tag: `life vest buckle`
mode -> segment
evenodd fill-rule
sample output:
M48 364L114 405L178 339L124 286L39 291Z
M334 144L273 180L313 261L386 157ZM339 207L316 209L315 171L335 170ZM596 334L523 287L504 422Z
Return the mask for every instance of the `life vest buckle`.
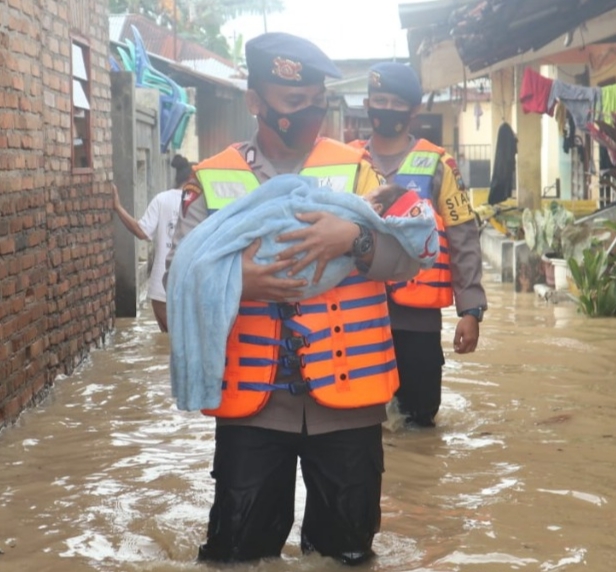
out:
M301 309L299 302L293 304L287 303L281 303L277 304L277 309L280 320L287 320L292 318L296 316L302 316Z
M299 396L304 395L308 393L310 389L308 382L311 380L307 379L306 381L300 380L293 381L288 384L288 388L290 393L295 396Z
M303 347L309 347L310 344L305 336L291 336L284 339L284 345L286 349L290 352L296 352Z
M304 356L293 354L290 355L284 355L280 360L281 364L288 369L293 369L297 370L297 369L305 367L305 360Z

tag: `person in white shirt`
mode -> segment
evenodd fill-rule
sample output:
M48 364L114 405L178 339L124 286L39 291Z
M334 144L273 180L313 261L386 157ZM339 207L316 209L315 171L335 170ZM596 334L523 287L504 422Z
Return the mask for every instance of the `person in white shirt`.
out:
M178 154L174 156L171 165L176 169L175 188L158 193L150 203L141 219L137 220L130 215L121 204L117 187L113 184L113 207L125 227L140 240L154 241L154 259L149 281L148 296L151 302L155 317L162 332L167 332L166 301L166 293L163 284L163 277L165 270L165 261L170 248L181 205L182 195L182 185L192 176L192 164L184 157Z

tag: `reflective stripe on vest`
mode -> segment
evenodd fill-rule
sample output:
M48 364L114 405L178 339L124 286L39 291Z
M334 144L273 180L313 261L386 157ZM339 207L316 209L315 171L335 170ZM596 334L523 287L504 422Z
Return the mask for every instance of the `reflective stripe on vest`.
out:
M435 216L439 237L439 254L433 266L429 269L421 270L413 280L406 282L388 283L388 289L391 299L398 304L411 307L426 308L443 308L449 306L453 303L453 287L452 289L449 250L443 221L435 209ZM401 165L395 177L393 182L416 192L423 198L431 202L432 183L441 158L445 151L424 139L420 139Z
M196 167L196 175L203 189L206 203L210 214L220 209L247 194L258 187L260 183L236 147L231 146L214 158L205 160ZM307 160L300 174L317 178L318 186L329 186L335 191L353 192L359 163L363 155L357 150L327 139L321 139ZM344 149L333 148L340 146Z
M242 302L228 339L221 405L216 410L203 410L204 414L233 418L252 416L264 407L273 391L280 390L295 394L308 393L320 404L332 408L354 408L387 403L398 388L398 377L388 314L386 290L382 283L373 282L354 273L334 288L319 296L293 304ZM224 183L232 191L243 186L247 193L260 184L236 148L229 148L221 154L197 166L197 175L203 186L209 206L219 207L234 201L234 196L215 196L216 183ZM329 140L321 140L308 160L302 173L308 172L319 178L331 177L340 182L346 177L343 189L352 193L363 152ZM274 383L277 370L296 375L290 383ZM291 335L281 340L282 323ZM223 168L226 160L229 168Z

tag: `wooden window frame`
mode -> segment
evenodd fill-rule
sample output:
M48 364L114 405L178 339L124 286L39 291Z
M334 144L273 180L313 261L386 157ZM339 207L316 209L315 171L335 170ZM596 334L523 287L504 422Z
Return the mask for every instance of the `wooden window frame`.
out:
M91 95L92 72L91 67L91 47L89 41L82 37L77 35L70 35L71 49L71 57L70 61L71 79L70 89L71 105L71 165L73 174L87 174L93 172L92 144L92 121L91 110L92 106ZM74 139L76 134L75 125L75 111L73 87L74 76L73 45L77 45L82 51L85 69L88 77L87 81L79 80L83 88L86 97L90 106L90 110L84 110L86 115L85 124L87 135L84 142L84 153L87 160L87 166L80 166L76 165L76 157Z

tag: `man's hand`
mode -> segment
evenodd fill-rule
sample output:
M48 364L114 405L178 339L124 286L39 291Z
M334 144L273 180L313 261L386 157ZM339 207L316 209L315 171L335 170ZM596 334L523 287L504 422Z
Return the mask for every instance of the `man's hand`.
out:
M456 353L461 354L472 353L476 349L479 337L479 323L475 317L471 315L466 315L459 320L455 332L453 344Z
M291 264L289 276L293 276L314 261L318 261L312 283L318 283L322 276L328 262L350 251L354 241L359 235L359 228L357 224L340 218L330 213L324 212L313 212L309 213L297 213L296 218L303 222L310 223L309 227L283 234L277 237L278 242L300 241L299 243L288 248L278 255L278 259L282 261L288 261L300 253L305 252L305 256Z
M256 301L257 300L282 302L290 300L298 300L301 296L301 289L307 285L306 280L288 279L282 279L275 276L275 274L292 266L296 261L292 258L265 265L257 264L253 260L262 242L257 238L242 254L242 300Z

